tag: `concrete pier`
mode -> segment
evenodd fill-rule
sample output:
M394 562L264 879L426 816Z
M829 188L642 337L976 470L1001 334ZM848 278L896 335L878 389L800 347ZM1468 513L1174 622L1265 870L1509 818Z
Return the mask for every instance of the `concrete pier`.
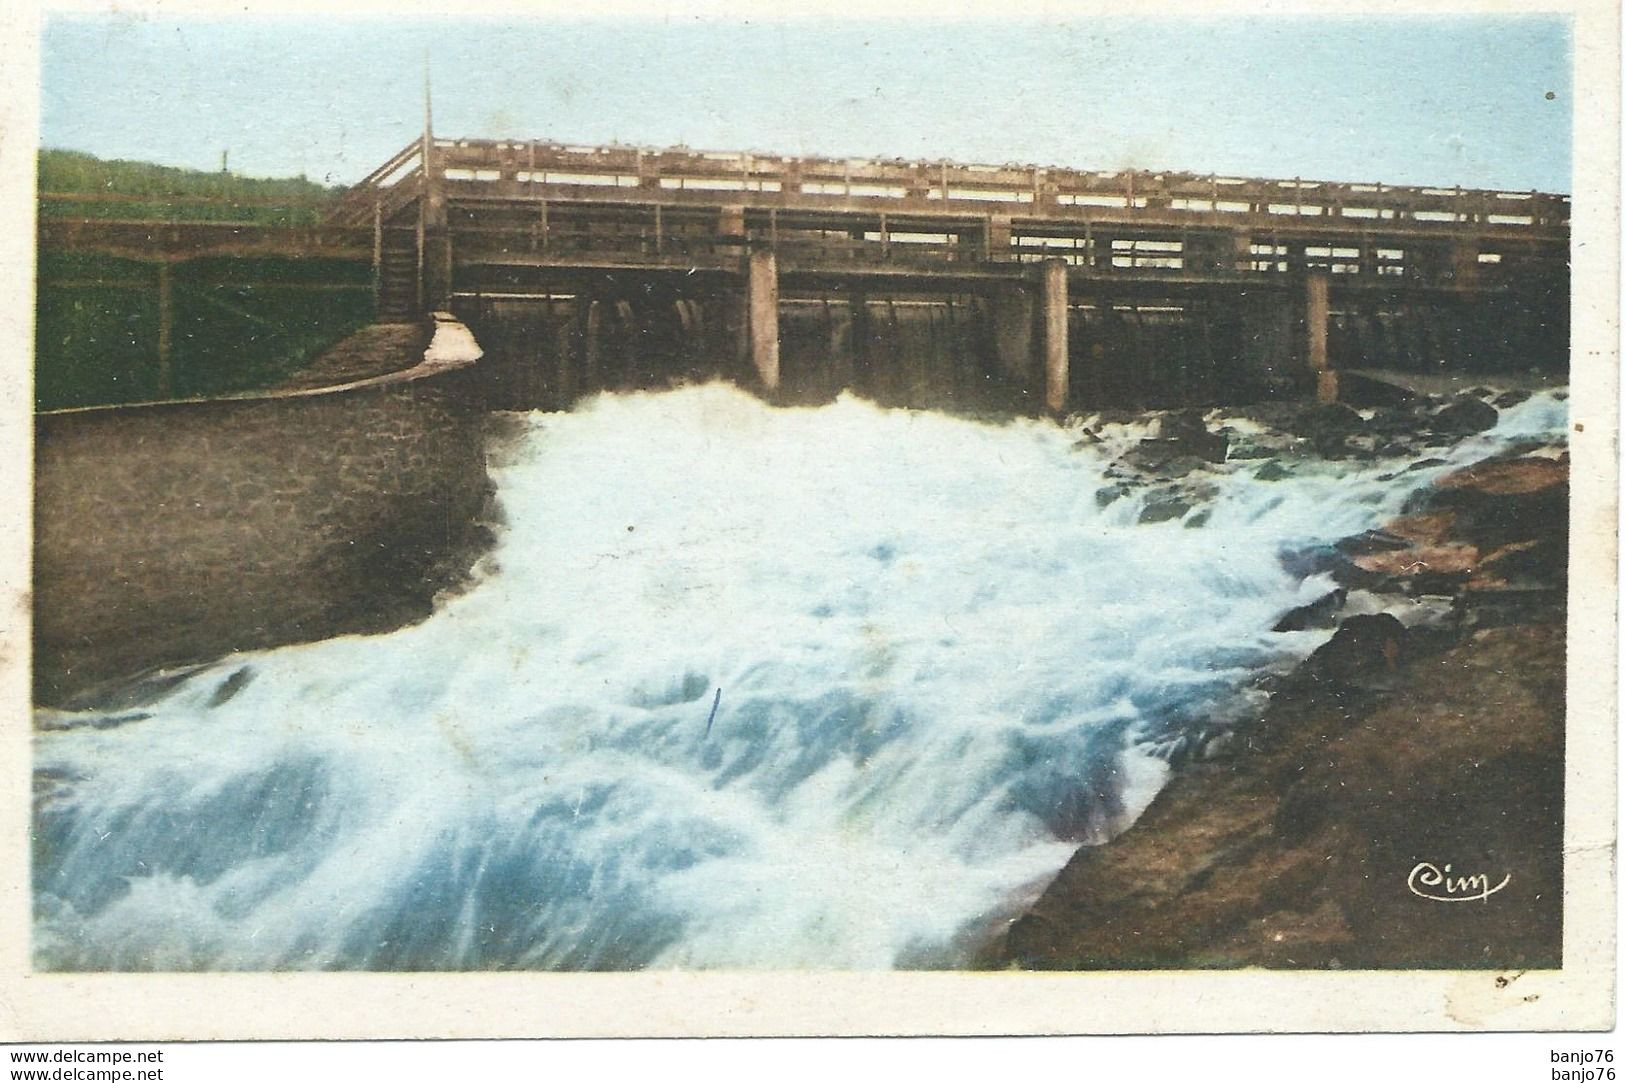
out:
M1328 357L1329 292L1326 274L1310 274L1307 279L1306 315L1307 355L1308 365L1315 378L1317 399L1322 402L1331 402L1337 399L1337 375L1330 367Z
M776 255L770 251L756 251L749 255L747 272L748 328L751 360L764 391L776 392L780 384L779 331L779 287Z
M1051 414L1063 414L1067 408L1070 382L1068 336L1068 299L1067 266L1064 260L1054 259L1044 263L1041 294L1044 317L1044 337L1043 341L1045 385L1044 407Z

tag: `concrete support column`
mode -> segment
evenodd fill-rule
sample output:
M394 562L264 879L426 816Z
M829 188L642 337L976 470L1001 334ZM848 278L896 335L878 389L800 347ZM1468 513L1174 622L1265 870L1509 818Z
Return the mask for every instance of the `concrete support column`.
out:
M775 254L769 250L750 253L747 264L747 281L748 329L751 359L764 390L770 392L778 391L780 383L779 336L779 290Z
M990 215L987 220L984 257L990 260L1001 261L1012 259L1012 221L1009 215Z
M1328 353L1329 306L1329 277L1323 273L1312 273L1307 276L1306 321L1308 366L1315 376L1317 400L1330 403L1338 398L1337 375L1329 366Z
M1070 379L1068 343L1068 297L1067 264L1063 259L1051 259L1044 262L1041 293L1044 319L1044 337L1045 409L1054 414L1063 414L1067 408Z

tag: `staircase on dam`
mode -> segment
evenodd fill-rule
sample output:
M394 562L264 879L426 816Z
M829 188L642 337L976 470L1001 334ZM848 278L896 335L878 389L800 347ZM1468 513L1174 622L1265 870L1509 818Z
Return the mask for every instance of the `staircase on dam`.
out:
M423 303L419 296L419 272L417 251L410 238L392 233L382 238L375 272L377 279L377 318L380 323L403 323L415 321L423 311Z

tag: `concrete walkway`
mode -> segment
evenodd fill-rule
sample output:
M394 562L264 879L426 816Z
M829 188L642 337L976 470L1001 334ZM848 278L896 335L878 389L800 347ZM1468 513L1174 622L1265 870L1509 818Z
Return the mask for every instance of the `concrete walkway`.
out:
M366 326L335 344L295 375L272 389L277 391L314 389L345 384L412 368L422 362L428 339L427 328L417 323L382 323Z

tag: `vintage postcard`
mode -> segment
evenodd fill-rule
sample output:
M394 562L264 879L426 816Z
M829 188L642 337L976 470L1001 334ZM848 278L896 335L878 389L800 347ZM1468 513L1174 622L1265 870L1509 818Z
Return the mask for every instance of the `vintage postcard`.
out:
M268 9L157 2L8 11L4 127L8 459L17 505L6 572L8 741L0 1040L1609 1029L1614 1021L1618 10L1589 0L1562 9L1384 3L1329 10L1103 4L710 6Z

